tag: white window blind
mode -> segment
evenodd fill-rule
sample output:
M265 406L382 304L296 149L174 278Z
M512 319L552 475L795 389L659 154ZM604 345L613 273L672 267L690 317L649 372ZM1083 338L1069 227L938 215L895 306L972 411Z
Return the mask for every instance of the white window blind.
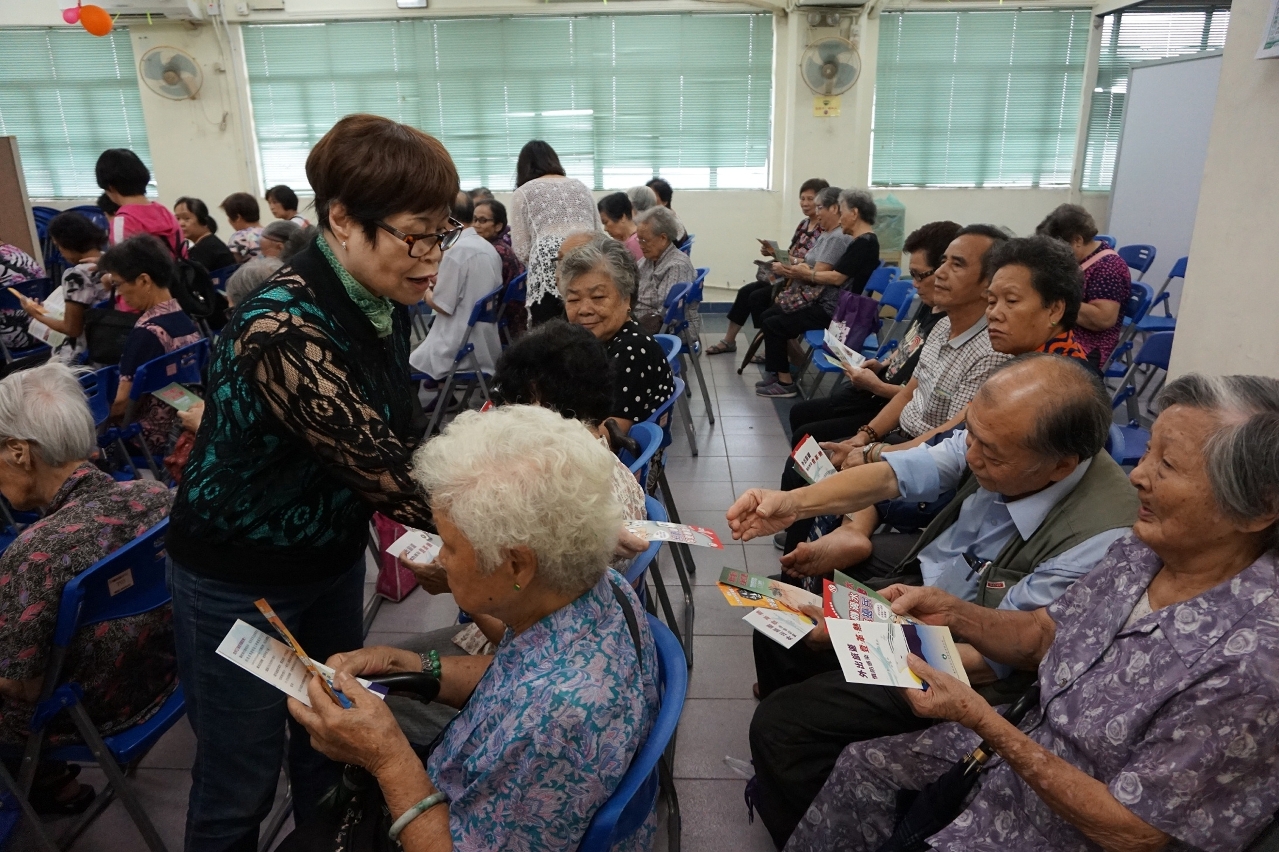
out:
M1110 190L1122 126L1129 70L1133 63L1191 54L1224 47L1230 12L1228 7L1188 6L1151 10L1147 5L1135 10L1118 12L1103 18L1097 80L1091 101L1082 186L1084 190Z
M264 182L307 187L304 165L309 149L341 116L356 112L376 113L417 127L440 138L456 161L463 187L513 188L517 153L528 139L543 138L555 148L569 174L598 189L626 188L658 175L683 188L766 187L771 131L773 18L756 13L412 20L244 26L243 37Z
M151 162L140 100L136 67L128 33L119 29L104 37L93 37L78 27L0 29L0 134L17 136L28 193L37 198L97 197L100 193L93 171L99 154L107 148L130 148L145 162Z
M874 107L871 174L873 184L916 186L1056 186L1070 185L1090 19L1088 10L999 10L987 11L885 13L881 16Z

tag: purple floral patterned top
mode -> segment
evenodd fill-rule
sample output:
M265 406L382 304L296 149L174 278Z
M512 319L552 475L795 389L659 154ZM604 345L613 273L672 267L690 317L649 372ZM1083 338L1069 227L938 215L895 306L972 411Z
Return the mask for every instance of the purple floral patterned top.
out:
M451 833L457 852L513 852L575 850L595 812L615 789L656 718L658 706L656 653L641 604L619 574L609 570L595 587L517 636L509 631L468 703L450 724L428 762L428 773L439 790L449 796ZM610 582L622 589L637 617L643 654L641 674L634 642ZM644 825L615 850L646 850L651 848L657 821L655 810Z
M161 483L145 480L120 483L87 462L76 469L53 498L45 517L27 527L0 557L0 679L29 680L44 675L64 584L99 560L135 538L168 516L172 493ZM67 678L82 685L87 712L105 736L135 725L152 716L177 683L170 609L166 606L148 613L83 629L69 648L64 670ZM24 743L33 706L0 698L0 743ZM73 723L62 713L53 722L49 734L54 745L75 739Z
M1120 314L1112 328L1094 332L1077 325L1073 332L1076 340L1087 353L1099 349L1100 361L1103 365L1117 344L1123 324L1123 308L1131 296L1131 275L1126 262L1116 254L1110 254L1096 259L1098 254L1109 249L1103 244L1082 263L1096 258L1084 271L1084 285L1083 302L1105 300L1117 302L1121 307Z

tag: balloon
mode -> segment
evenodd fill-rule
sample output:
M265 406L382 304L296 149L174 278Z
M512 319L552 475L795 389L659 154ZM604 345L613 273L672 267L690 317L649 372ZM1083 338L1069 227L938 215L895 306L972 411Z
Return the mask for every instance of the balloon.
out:
M81 11L79 5L62 10L62 17L67 24L74 24L80 21Z
M95 36L106 36L112 31L113 23L110 14L100 7L95 5L85 5L80 8L80 22L86 31Z

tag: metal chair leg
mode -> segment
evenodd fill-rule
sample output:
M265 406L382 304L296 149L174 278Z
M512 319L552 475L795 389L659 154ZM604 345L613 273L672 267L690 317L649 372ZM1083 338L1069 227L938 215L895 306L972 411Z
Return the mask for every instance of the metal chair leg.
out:
M699 385L706 407L707 414L711 425L715 424L714 409L705 378L700 365L700 357L690 348L690 354L688 360L691 360L693 369L696 374ZM688 376L687 363L684 354L679 355L681 366L682 375Z
M668 820L668 852L680 852L682 836L682 819L676 787L671 768L673 757L669 760L666 755L658 761L659 783L659 795L663 790L667 796Z
M45 832L43 828L43 823L19 788L5 766L0 761L0 787L9 791L18 801L19 806L25 819L28 833L34 838L38 848L42 852L59 852L58 848Z
M135 792L111 754L82 704L78 703L69 708L69 712L85 744L89 747L111 786L125 807L146 844L150 852L167 852L167 848L137 798Z
M676 406L680 410L681 417L690 447L692 456L698 456L698 450L692 423L692 419L686 391L678 400Z
M668 626L685 652L686 659L691 667L691 648L692 636L685 637L674 614L667 590L658 565L658 560L654 559L650 564L648 572Z

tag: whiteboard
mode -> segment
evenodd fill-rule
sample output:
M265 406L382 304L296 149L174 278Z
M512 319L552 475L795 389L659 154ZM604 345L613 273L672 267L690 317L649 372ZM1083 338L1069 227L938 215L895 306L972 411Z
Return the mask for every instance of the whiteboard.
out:
M1222 62L1221 50L1186 57L1135 64L1130 70L1123 125L1112 184L1108 233L1114 236L1118 245L1149 244L1157 248L1156 260L1142 280L1158 290L1176 259L1189 254ZM1175 315L1180 299L1181 280L1170 285L1172 310Z

